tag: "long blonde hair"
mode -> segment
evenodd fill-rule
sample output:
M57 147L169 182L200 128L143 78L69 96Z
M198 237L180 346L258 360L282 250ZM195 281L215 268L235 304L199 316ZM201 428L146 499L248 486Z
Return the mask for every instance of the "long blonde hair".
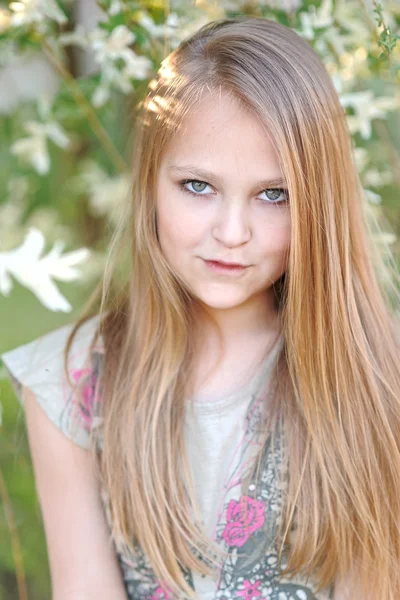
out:
M344 114L332 82L317 54L297 33L275 22L258 18L240 18L208 23L164 60L140 110L135 137L131 201L114 235L102 291L100 332L106 345L103 376L104 448L98 460L102 476L110 495L114 537L122 548L134 552L133 540L145 551L158 578L174 590L192 594L179 566L209 572L194 550L207 551L207 539L189 513L189 505L196 506L186 458L183 431L184 405L195 358L193 348L194 307L196 302L166 262L157 239L155 192L159 166L165 148L204 90L228 92L256 115L274 141L289 190L292 228L288 270L274 288L285 342L279 360L279 384L273 414L284 422L287 435L287 490L279 535L283 545L296 524L296 536L290 540L287 574L310 573L323 588L355 566L359 596L391 600L400 598L400 448L399 295L396 270L375 244ZM128 278L114 289L118 265L127 259ZM73 328L65 356L79 327L93 312L95 301Z

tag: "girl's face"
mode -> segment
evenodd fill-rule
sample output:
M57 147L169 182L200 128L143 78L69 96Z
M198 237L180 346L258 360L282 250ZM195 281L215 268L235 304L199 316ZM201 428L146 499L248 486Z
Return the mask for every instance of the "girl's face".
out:
M211 309L232 309L244 305L265 303L265 295L272 291L271 286L286 270L291 227L290 212L286 186L273 144L254 115L240 108L237 102L224 94L219 96L208 94L184 121L183 125L163 155L158 179L156 204L158 237L165 258L195 296ZM247 267L237 272L216 270L205 261L221 261L240 264Z

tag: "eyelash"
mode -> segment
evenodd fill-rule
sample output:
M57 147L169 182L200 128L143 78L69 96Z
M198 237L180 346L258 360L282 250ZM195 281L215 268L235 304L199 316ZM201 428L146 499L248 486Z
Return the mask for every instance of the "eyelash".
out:
M267 201L262 199L261 202L267 205L278 205L288 203L289 197L288 190L284 188L268 188L261 191L261 193L268 191L278 191L286 195L286 199L282 200L271 200ZM207 182L201 180L191 179L186 179L179 182L180 185L183 191L195 197L203 196L207 196L208 194L201 193L197 193L185 187L188 183L203 183L211 187Z

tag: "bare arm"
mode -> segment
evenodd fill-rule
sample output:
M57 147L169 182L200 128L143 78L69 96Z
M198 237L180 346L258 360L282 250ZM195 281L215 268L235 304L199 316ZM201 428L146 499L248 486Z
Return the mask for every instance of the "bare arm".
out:
M24 388L24 401L28 436L35 476L36 486L42 512L48 552L52 584L53 600L128 600L127 594L100 499L99 486L92 458L89 452L73 443L50 421L30 390Z

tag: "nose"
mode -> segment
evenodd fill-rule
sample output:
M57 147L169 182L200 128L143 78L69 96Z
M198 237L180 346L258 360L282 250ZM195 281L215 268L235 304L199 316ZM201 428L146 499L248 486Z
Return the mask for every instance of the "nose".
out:
M248 209L245 204L239 201L233 201L224 199L218 208L212 232L215 239L227 247L234 247L239 246L246 242L248 242L251 236L251 232L249 220Z

